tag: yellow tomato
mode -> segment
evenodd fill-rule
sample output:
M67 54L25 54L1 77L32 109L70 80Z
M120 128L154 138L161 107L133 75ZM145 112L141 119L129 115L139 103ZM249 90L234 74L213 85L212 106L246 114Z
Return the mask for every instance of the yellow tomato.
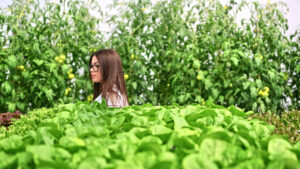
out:
M65 95L68 95L69 91L69 90L66 89L65 91Z
M18 68L16 69L20 70L24 70L24 66L22 65L16 67Z
M58 63L62 64L64 61L65 60L60 59L59 58Z
M93 100L93 94L92 94L88 96L87 95L87 100L88 102L92 102Z
M72 71L72 67L67 73L68 75L72 73L73 69Z
M269 95L268 92L264 91L263 93L262 91L262 96L268 96Z
M198 75L197 78L197 80L201 80L202 79L200 75Z
M58 57L62 60L65 60L66 58L67 57L63 54L62 54Z
M75 75L74 74L70 74L69 73L68 78L71 79L75 78Z
M133 54L130 56L132 60L133 58L134 60L134 54Z
M128 74L125 74L124 77L125 81L126 80L129 78Z
M269 88L268 87L264 87L264 90L267 92L269 92Z

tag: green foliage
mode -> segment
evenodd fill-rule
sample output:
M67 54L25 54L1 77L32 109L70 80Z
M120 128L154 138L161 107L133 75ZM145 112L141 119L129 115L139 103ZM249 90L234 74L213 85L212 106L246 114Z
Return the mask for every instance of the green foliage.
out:
M292 41L283 34L287 29L287 21L284 15L287 7L281 3L272 3L265 6L257 2L249 3L244 0L237 3L231 1L225 7L218 1L198 1L186 0L160 1L153 5L148 1L136 1L125 3L114 3L119 14L111 16L111 25L117 25L108 43L115 48L122 55L125 70L129 75L127 86L130 98L130 102L135 104L149 102L160 105L170 104L175 102L181 104L202 103L206 100L211 100L215 103L227 106L234 104L249 110L260 112L270 111L275 112L283 110L289 96L291 97L293 106L300 105L297 97L288 94L293 88L288 80L298 83L298 75L288 76L291 67L290 62L294 63L293 67L297 65L291 55L299 56L299 50L294 50L293 45L299 49L298 43ZM251 18L235 21L238 11L251 8ZM296 87L293 91L298 92ZM292 70L291 75L296 71Z
M0 16L0 93L0 112L14 111L18 109L24 112L41 107L52 107L57 103L67 103L79 100L85 100L88 95L92 93L92 86L88 79L88 70L87 66L89 55L97 49L104 48L115 48L120 55L123 65L130 104L138 104L151 103L155 105L169 105L173 103L183 104L199 103L204 104L208 99L217 104L227 106L234 105L258 112L281 112L291 100L290 109L299 109L299 47L299 38L293 40L283 35L289 26L285 17L286 6L282 3L271 3L263 6L257 2L248 2L244 0L237 2L233 0L224 6L217 0L208 1L202 0L163 0L153 4L148 0L137 0L125 2L114 1L113 6L118 12L108 16L104 15L97 3L92 0L87 1L79 0L62 0L59 4L46 2L44 6L40 6L38 1L14 0L12 5L6 9L1 9ZM99 29L100 20L105 18L114 29L108 36L107 40L102 40L106 33ZM235 21L238 11L250 8L251 18ZM98 11L101 19L97 19L89 14L90 9ZM299 37L299 31L292 36ZM69 79L74 75L75 79Z
M0 108L1 112L12 111L18 109L23 112L41 107L53 107L54 104L60 102L68 102L85 97L92 92L92 84L88 81L87 56L101 45L101 37L96 36L97 32L95 25L100 21L90 15L85 1L63 1L63 3L51 3L47 2L42 7L38 1L14 0L12 4L7 9L1 9L0 22L0 28L1 32L0 39L0 88L1 92L0 99ZM78 74L80 69L84 69L83 75ZM75 79L71 78L75 75Z
M291 42L291 48L293 49L290 53L289 67L290 67L289 73L288 75L291 82L290 86L292 86L292 88L288 91L286 92L288 96L290 96L294 104L292 105L292 109L299 110L300 108L300 89L299 91L300 83L300 40L300 29L298 29L295 34L291 35L291 39L292 38L296 39L296 41Z
M290 142L294 143L298 141L300 141L300 111L289 111L291 112L286 112L281 114L281 116L280 116L277 114L266 113L258 114L254 114L250 116L251 119L256 118L257 118L260 120L268 122L270 124L275 126L275 130L274 130L273 134L287 135L289 138Z
M250 120L246 118L251 112L245 113L240 109L233 106L226 108L209 103L203 106L197 104L182 106L175 104L168 106L154 106L147 104L140 106L132 106L121 109L117 108L107 108L105 104L81 102L74 104L58 105L50 109L37 109L29 112L7 129L2 128L0 132L0 168L80 168L182 168L186 169L197 168L210 168L214 169L223 168L231 169L238 168L262 169L267 168L299 168L300 164L300 141L293 145L280 136L270 136L275 127L259 120Z

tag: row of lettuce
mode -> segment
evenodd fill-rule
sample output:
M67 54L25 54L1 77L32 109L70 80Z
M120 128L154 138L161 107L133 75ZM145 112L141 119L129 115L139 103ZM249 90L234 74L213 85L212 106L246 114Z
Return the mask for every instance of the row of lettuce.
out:
M154 106L147 104L140 106L130 106L122 109L114 108L107 108L105 104L80 102L70 104L59 105L49 109L44 108L34 110L23 116L7 129L2 127L0 131L0 168L66 168L78 168L82 169L91 168L105 168L109 169L116 168L181 168L188 169L205 168L216 169L221 168L232 169L237 168L260 169L266 168L271 169L293 169L300 168L300 142L290 143L285 137L278 135L271 135L275 127L259 120L246 118L254 112L246 112L234 106L226 108L212 104L204 106L197 104L182 106L175 104L168 106Z

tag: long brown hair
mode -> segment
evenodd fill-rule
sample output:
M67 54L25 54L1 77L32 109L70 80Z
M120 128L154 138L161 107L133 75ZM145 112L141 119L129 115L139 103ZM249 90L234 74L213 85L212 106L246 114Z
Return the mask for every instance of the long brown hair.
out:
M94 83L94 99L96 99L102 92L102 98L106 98L106 104L108 99L109 99L114 102L118 95L118 91L119 91L121 95L126 96L124 100L129 104L127 96L127 92L124 78L124 74L120 57L117 52L111 49L102 49L104 50L99 50L92 54L89 63L90 66L92 61L93 56L96 56L97 59L100 67L100 70L97 72L101 74L102 79L100 83Z

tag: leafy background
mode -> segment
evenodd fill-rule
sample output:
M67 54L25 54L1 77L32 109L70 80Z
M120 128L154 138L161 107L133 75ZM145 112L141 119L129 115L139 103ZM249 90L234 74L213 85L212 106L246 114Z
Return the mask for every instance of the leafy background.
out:
M5 9L1 9L0 22L1 33L0 82L1 91L0 100L0 112L14 111L18 109L23 112L41 107L51 107L58 103L67 103L86 99L92 92L92 86L88 77L87 62L90 55L93 51L103 48L115 48L120 55L127 78L126 82L130 104L138 104L151 103L155 105L167 105L175 102L181 105L196 103L204 104L208 100L226 106L233 105L257 112L281 112L285 110L299 109L299 50L299 33L295 32L291 37L284 36L288 26L285 14L287 9L284 3L270 3L263 5L256 2L238 1L231 1L224 6L218 1L196 1L186 0L160 1L154 5L149 1L132 1L128 2L114 1L113 7L119 12L115 14L105 15L96 1L89 1L73 0L54 3L47 2L42 9L37 1L27 0L14 0L12 5ZM91 8L95 10L112 25L116 26L108 39L104 39L103 33L97 26L101 20L92 16L89 12ZM235 18L237 12L244 8L251 8L251 17L236 23Z

